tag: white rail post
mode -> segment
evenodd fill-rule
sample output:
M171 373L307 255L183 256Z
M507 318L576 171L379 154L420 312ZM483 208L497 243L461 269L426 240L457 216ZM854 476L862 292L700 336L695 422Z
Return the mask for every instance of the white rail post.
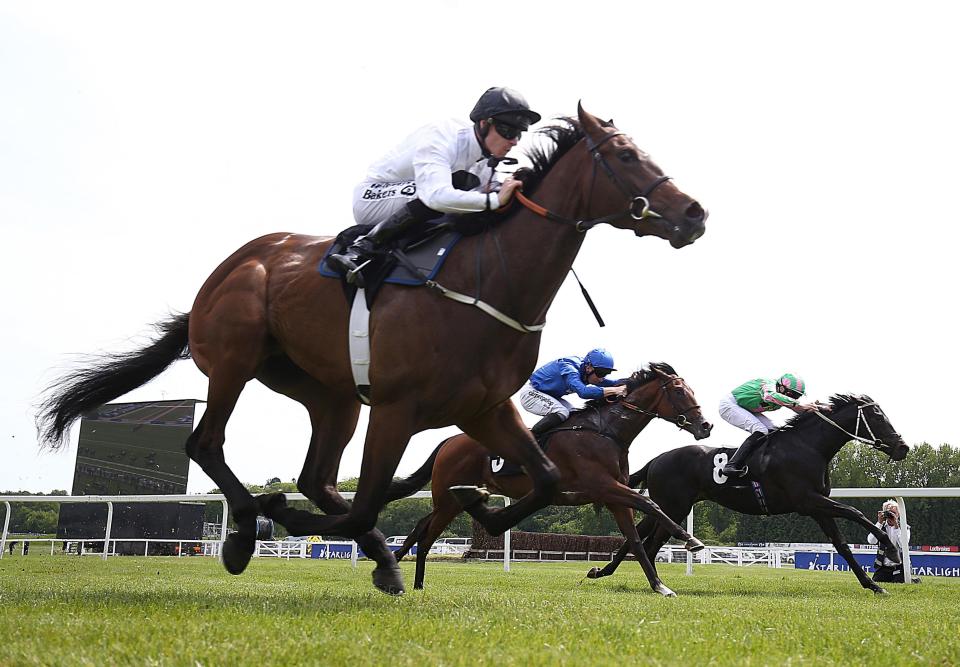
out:
M504 553L503 557L504 561L504 572L510 572L510 561L511 539L511 531L508 529L504 534ZM504 499L504 507L510 506L510 498L505 496Z
M908 525L907 518L907 514L904 497L898 495L896 499L899 505L901 528L899 537L902 559L902 565L904 577L904 583L913 583L912 572L911 559L909 551L909 540L905 529Z
M227 535L227 526L229 515L229 507L225 498L221 501L223 510L221 528L220 544L217 556L219 561L222 562L223 558L223 548Z
M113 503L110 501L107 502L108 510L103 552L102 559L107 560L112 527L113 509Z
M11 510L10 501L4 501L6 509L6 513L3 527L2 538L0 541L0 559L2 559L6 549L6 544Z
M686 575L693 575L693 553L687 550L686 557ZM693 508L687 516L687 524L686 529L688 533L693 534L694 524Z
M354 539L351 543L351 562L353 569L356 569L358 564L358 547L357 543Z

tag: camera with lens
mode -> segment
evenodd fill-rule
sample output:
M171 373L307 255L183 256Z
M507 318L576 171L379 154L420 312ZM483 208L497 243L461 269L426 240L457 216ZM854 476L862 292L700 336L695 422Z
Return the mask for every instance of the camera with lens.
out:
M892 511L888 510L883 510L882 512L882 516L886 519L893 519L896 517L895 516Z

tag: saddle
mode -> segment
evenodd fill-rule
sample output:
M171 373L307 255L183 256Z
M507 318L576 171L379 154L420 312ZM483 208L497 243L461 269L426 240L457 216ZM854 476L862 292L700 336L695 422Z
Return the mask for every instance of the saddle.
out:
M514 462L492 454L489 457L489 467L492 474L496 477L523 475L525 472L522 466ZM535 437L536 442L540 449L545 452L550 436L556 432L562 430L570 430L570 426L564 429L563 423Z
M580 423L569 425L569 419L558 425L535 437L536 442L542 451L546 452L550 437L561 431L574 431L585 430L594 432L607 437L612 437L605 432L603 422L597 410L591 410L588 406L571 412L571 417L575 415L581 415ZM492 454L489 457L489 465L491 473L495 476L512 476L525 474L523 468L518 464Z
M436 276L450 252L463 235L448 218L443 218L434 223L423 225L417 234L399 240L402 245L390 244L374 255L369 263L362 269L366 286L364 292L368 309L371 307L383 284L395 284L413 286L422 285ZM347 282L342 274L332 269L327 262L329 255L342 252L359 237L369 232L373 225L356 225L341 232L321 260L318 269L322 276L341 280L347 302L351 304L357 290L355 286Z

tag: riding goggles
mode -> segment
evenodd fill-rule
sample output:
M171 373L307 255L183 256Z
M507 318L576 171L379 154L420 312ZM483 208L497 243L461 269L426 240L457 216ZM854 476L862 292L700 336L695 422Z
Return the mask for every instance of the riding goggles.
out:
M502 137L507 140L519 139L524 130L518 127L502 122L493 119L493 125L498 134Z

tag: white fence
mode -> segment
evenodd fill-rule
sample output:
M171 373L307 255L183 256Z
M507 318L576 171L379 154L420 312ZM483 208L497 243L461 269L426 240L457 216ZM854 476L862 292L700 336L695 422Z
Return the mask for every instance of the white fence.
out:
M114 503L151 502L220 502L222 506L221 531L220 540L203 540L179 541L191 544L203 544L203 554L219 556L220 546L227 535L228 507L223 494L177 495L87 496L0 496L6 510L0 542L0 559L5 555L11 510L10 502L23 503L52 502L61 503L106 503L108 507L105 535L101 538L84 539L85 542L102 542L104 546L101 556L105 559L115 554L117 541L145 543L145 554L151 542L178 542L177 540L117 539L111 537ZM832 490L831 497L895 498L899 505L902 524L907 524L907 509L905 498L960 498L960 487L941 488L840 488ZM737 564L744 564L744 553L727 547L709 548L699 562L730 562L735 558ZM256 555L290 557L297 548L304 552L307 548L303 542L292 542L289 547L267 546L258 545ZM504 534L504 549L487 553L501 553L505 571L510 571L511 553L523 555L519 552L510 552L510 530ZM905 531L901 531L901 543L904 571L911 571L909 547ZM778 567L784 556L772 554L752 559L755 564L765 563L770 567ZM686 553L687 574L693 573L694 554ZM694 534L692 511L687 518L687 531ZM416 498L430 498L430 491L421 491L409 497ZM291 493L286 496L291 500L307 500L303 494ZM46 539L29 541L51 542L51 554L54 549L53 540ZM347 499L353 498L354 493L341 493ZM493 495L504 500L505 505L509 505L511 499ZM356 549L354 545L352 562L356 565ZM736 554L725 558L714 554ZM674 552L668 551L671 563ZM758 549L745 549L756 554ZM587 560L592 555L584 553ZM274 545L278 543L261 543Z

